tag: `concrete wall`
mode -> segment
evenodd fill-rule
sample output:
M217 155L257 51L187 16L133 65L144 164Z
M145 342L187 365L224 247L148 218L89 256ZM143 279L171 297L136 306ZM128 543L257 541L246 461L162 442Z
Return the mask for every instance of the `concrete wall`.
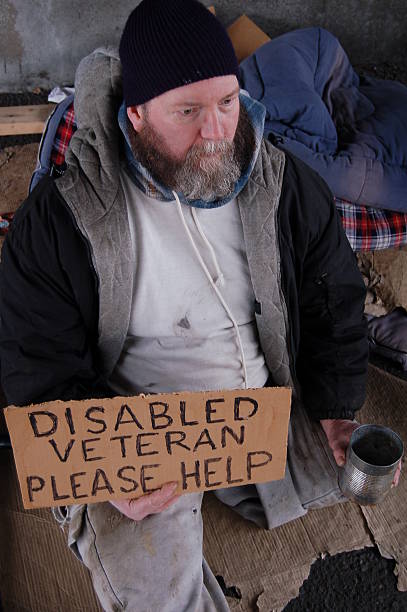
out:
M138 4L137 0L68 0L0 0L0 91L20 91L40 86L50 88L57 84L69 84L73 82L75 68L81 58L96 47L108 43L117 44L128 14ZM340 40L354 63L381 63L385 61L406 61L407 53L407 0L220 0L216 1L204 0L206 5L215 4L218 17L227 26L244 12L272 37L298 27L321 26L333 32Z

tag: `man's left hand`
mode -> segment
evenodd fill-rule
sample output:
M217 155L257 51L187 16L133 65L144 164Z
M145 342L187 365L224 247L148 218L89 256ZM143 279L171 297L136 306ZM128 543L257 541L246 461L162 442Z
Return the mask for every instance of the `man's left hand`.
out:
M350 438L354 430L358 428L360 424L351 420L343 419L322 419L320 423L327 437L329 445L333 453L336 463L341 467L345 466L346 456L346 451L349 444Z
M346 451L350 441L350 438L354 430L360 426L360 423L344 419L322 419L320 423L327 437L329 445L333 453L336 463L341 467L345 466L346 456ZM399 481L401 466L401 460L400 462L393 480L393 485L397 486Z

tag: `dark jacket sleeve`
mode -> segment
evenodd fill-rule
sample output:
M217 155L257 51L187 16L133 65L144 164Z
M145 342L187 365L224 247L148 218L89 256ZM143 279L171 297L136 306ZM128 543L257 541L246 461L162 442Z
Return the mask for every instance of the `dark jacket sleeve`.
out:
M58 192L52 180L44 178L17 212L2 251L1 278L1 318L0 339L1 381L8 403L22 405L58 399L67 400L107 396L111 395L104 379L98 370L95 357L97 338L98 313L97 280L92 266L88 245L77 229L73 217Z
M368 353L367 328L364 313L365 287L353 253L345 234L330 191L323 180L314 171L293 156L287 155L280 209L282 267L289 311L291 316L293 366L301 389L302 399L309 412L315 419L332 418L353 418L355 411L361 407L365 398Z

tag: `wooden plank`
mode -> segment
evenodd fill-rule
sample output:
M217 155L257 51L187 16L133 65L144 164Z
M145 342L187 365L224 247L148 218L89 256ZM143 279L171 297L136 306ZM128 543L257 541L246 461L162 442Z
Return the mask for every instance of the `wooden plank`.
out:
M51 112L55 108L55 104L44 104L42 105L18 106L0 107L0 136L42 133L46 121Z

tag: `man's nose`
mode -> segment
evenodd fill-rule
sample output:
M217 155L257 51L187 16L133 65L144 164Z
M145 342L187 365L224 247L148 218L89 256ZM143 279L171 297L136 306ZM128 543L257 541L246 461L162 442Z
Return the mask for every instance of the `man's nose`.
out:
M219 112L216 110L211 110L206 112L203 118L201 129L201 136L203 139L214 140L220 140L224 138L224 130L222 122L222 118L219 116Z

